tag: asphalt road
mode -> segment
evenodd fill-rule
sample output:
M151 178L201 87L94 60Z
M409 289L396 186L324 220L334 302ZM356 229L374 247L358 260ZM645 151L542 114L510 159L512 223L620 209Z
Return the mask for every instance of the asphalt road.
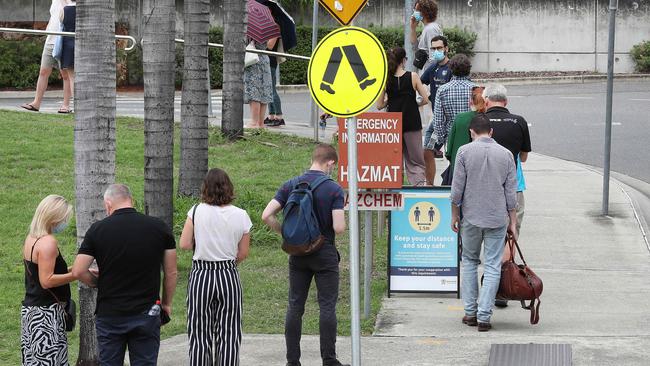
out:
M602 168L604 157L605 113L606 87L605 81L581 84L529 85L508 86L509 102L508 107L512 113L523 115L529 122L533 151L547 155L578 162ZM617 81L614 86L611 166L612 170L635 178L650 183L650 81ZM304 116L308 116L308 95L304 93L288 93L282 96L286 119L290 121L304 121Z
M606 89L605 82L594 82L582 84L571 84L508 86L510 100L508 106L511 112L524 116L530 124L533 151L547 155L599 167L603 167L605 123L605 103ZM650 183L650 81L616 81L614 91L614 97L611 170ZM285 119L290 123L307 123L309 114L309 94L304 92L287 92L281 94ZM118 94L117 104L118 115L143 116L142 94ZM42 111L55 112L59 104L58 99L47 97L42 107ZM28 99L0 99L0 107L13 109ZM213 111L217 117L221 115L221 96L213 94ZM176 96L176 117L180 118L180 97ZM249 118L248 108L245 108L245 118Z

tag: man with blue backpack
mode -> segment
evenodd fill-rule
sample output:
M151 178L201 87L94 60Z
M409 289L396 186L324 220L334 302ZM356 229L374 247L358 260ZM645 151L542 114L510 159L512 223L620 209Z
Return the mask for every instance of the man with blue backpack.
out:
M331 145L318 144L312 154L311 168L302 175L293 178L283 184L263 212L262 219L272 230L282 234L283 248L289 255L289 301L285 324L285 333L287 366L300 366L300 342L304 309L313 277L317 287L320 312L319 320L321 357L325 366L344 366L337 360L335 347L337 331L336 306L339 292L339 266L340 256L335 245L335 235L345 231L344 201L345 197L342 189L330 176L339 160L336 151ZM278 222L277 214L283 210L283 223Z

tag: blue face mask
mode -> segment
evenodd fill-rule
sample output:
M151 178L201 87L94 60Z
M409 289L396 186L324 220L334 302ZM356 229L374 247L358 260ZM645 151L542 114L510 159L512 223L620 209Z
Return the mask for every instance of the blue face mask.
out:
M435 50L431 52L431 58L436 61L439 62L445 59L445 53L439 50Z
M423 16L421 15L420 11L414 10L412 16L415 20L419 22L423 20Z
M54 234L57 234L62 232L67 228L68 224L67 222L61 222L55 226L52 230L53 235Z

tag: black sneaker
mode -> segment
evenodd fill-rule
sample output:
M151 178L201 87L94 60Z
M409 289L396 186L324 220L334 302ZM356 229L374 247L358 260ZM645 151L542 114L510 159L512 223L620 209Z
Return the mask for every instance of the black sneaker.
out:
M337 360L336 360L326 363L324 361L323 366L351 366L348 364L343 364L339 361Z
M263 122L265 126L266 125L270 125L272 124L274 120L273 120L268 117L266 117Z
M508 306L508 301L506 300L496 299L495 302L495 306L499 308L504 308Z
M271 120L271 123L268 125L271 127L277 127L285 125L285 121L282 119L274 119L276 120Z

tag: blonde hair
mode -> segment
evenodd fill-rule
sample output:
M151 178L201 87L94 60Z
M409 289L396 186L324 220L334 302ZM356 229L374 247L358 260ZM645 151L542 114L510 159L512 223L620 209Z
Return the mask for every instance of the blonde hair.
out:
M72 206L68 203L64 197L57 195L47 195L39 204L36 210L30 226L29 236L30 235L37 238L45 235L51 234L53 228L58 224L62 222L67 221L71 218L73 211Z

